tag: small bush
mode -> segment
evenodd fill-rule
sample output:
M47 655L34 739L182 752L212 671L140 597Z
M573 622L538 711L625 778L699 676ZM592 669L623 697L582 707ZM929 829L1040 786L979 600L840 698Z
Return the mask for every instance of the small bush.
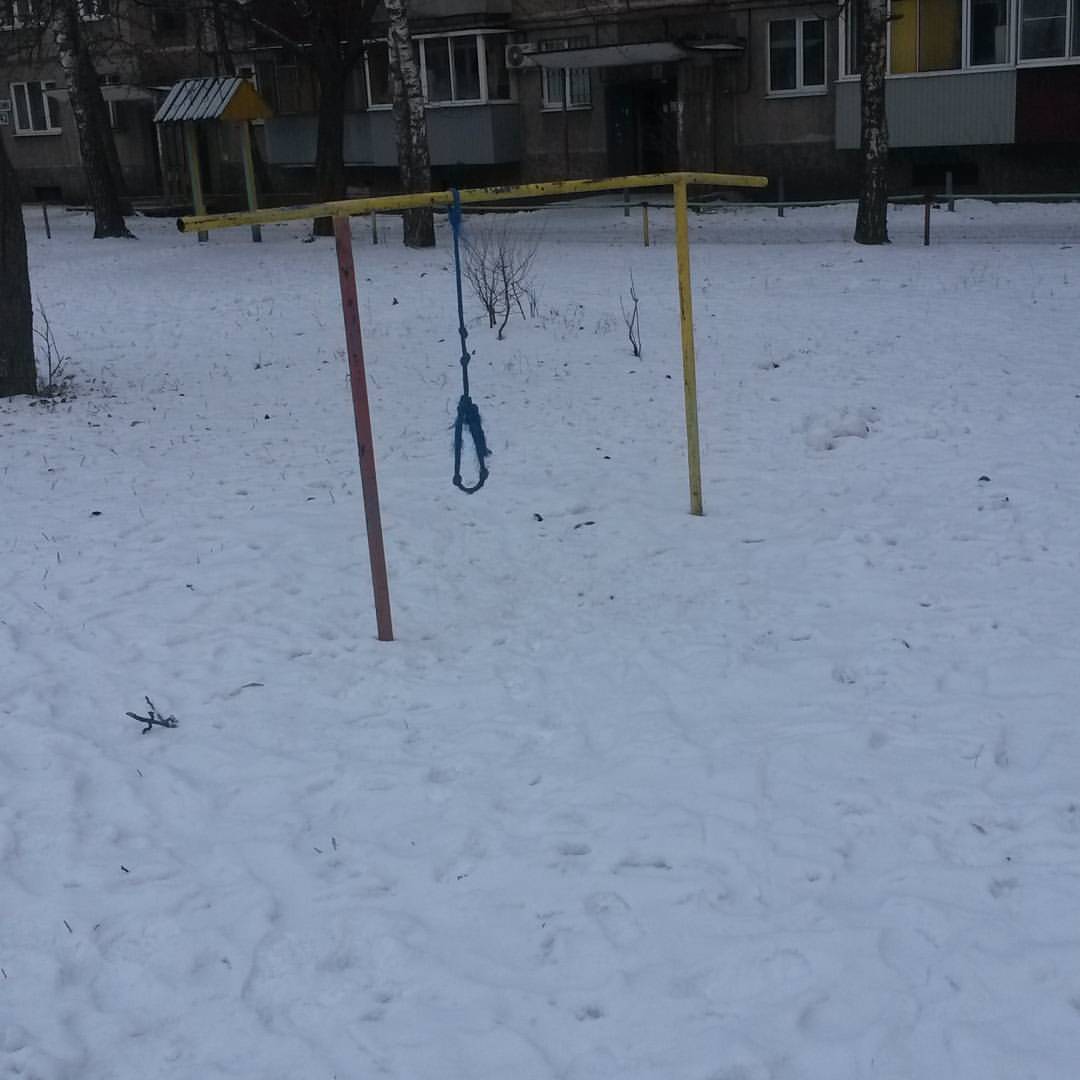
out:
M540 240L540 231L534 228L521 233L510 230L510 219L478 220L472 225L464 242L463 274L485 311L491 328L497 328L497 337L501 341L512 313L515 309L526 319L526 305L534 317L538 307L532 271Z

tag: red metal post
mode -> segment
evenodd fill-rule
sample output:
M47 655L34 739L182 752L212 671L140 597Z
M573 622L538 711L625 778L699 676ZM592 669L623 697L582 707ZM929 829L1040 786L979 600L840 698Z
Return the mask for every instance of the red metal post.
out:
M348 362L355 421L378 635L380 641L393 641L389 590L382 531L372 431L360 324L351 236L350 219L346 217L335 217L334 225Z

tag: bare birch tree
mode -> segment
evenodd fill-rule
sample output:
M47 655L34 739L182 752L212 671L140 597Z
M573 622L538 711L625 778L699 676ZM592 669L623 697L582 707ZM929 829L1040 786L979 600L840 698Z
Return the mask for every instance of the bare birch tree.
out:
M431 191L431 171L425 105L419 67L412 43L405 0L382 0L389 20L389 54L394 116L396 123L400 182L405 192L414 193ZM433 247L435 242L433 209L418 208L403 212L404 242L409 247Z
M95 65L82 23L79 0L56 0L54 15L54 36L60 63L67 79L70 105L77 129L89 203L93 211L95 223L94 238L132 237L125 223L119 164Z
M886 111L887 32L889 0L850 0L853 15L858 19L858 42L860 62L862 178L854 237L855 241L862 244L888 244L887 220L888 196L887 186L888 138Z

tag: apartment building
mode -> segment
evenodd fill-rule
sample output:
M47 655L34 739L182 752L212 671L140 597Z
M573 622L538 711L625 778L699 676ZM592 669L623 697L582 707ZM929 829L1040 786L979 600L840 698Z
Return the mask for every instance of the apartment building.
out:
M796 2L676 0L414 0L409 14L426 97L433 170L437 183L490 183L684 169L758 172L783 181L788 197L842 196L855 192L859 173L858 22L852 4ZM887 101L894 191L940 188L949 172L959 192L1074 191L1080 162L1080 0L892 0L889 29ZM180 5L173 9L129 0L84 0L86 18L105 41L100 68L115 119L118 150L132 192L182 197L185 180L179 148L151 124L155 105L177 77L221 73L212 34ZM13 47L26 31L29 0L0 0L0 135L29 195L79 198L81 165L59 66ZM278 194L310 191L316 138L316 90L310 73L271 40L232 41L234 59L275 111L257 133L265 175ZM386 43L378 19L348 88L344 147L351 185L386 191L396 184L396 155ZM226 133L207 131L210 192L239 191L239 154Z

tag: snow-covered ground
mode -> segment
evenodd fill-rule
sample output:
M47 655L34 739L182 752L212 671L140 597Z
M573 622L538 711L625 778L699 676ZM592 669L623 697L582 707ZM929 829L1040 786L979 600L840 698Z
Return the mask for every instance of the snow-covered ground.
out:
M689 516L671 218L653 212L654 247L641 248L638 218L599 208L515 217L513 227L545 226L537 266L539 312L498 343L472 300L473 387L495 452L488 487L467 499L449 485L458 348L450 251L406 252L386 225L379 247L354 223L397 642L376 642L333 250L292 225L267 228L262 247L238 229L201 246L163 221L137 220L138 242L91 242L85 217L63 217L50 242L28 211L34 285L74 376L74 399L51 408L20 399L0 407L0 1076L54 1080L555 1080L1072 1080L1080 1074L1080 209L965 203L935 215L935 246L921 248L921 208L894 211L889 249L851 245L852 209L716 212L692 222L706 517ZM631 357L619 308L632 270L641 302L645 358ZM180 725L139 734L145 694Z

